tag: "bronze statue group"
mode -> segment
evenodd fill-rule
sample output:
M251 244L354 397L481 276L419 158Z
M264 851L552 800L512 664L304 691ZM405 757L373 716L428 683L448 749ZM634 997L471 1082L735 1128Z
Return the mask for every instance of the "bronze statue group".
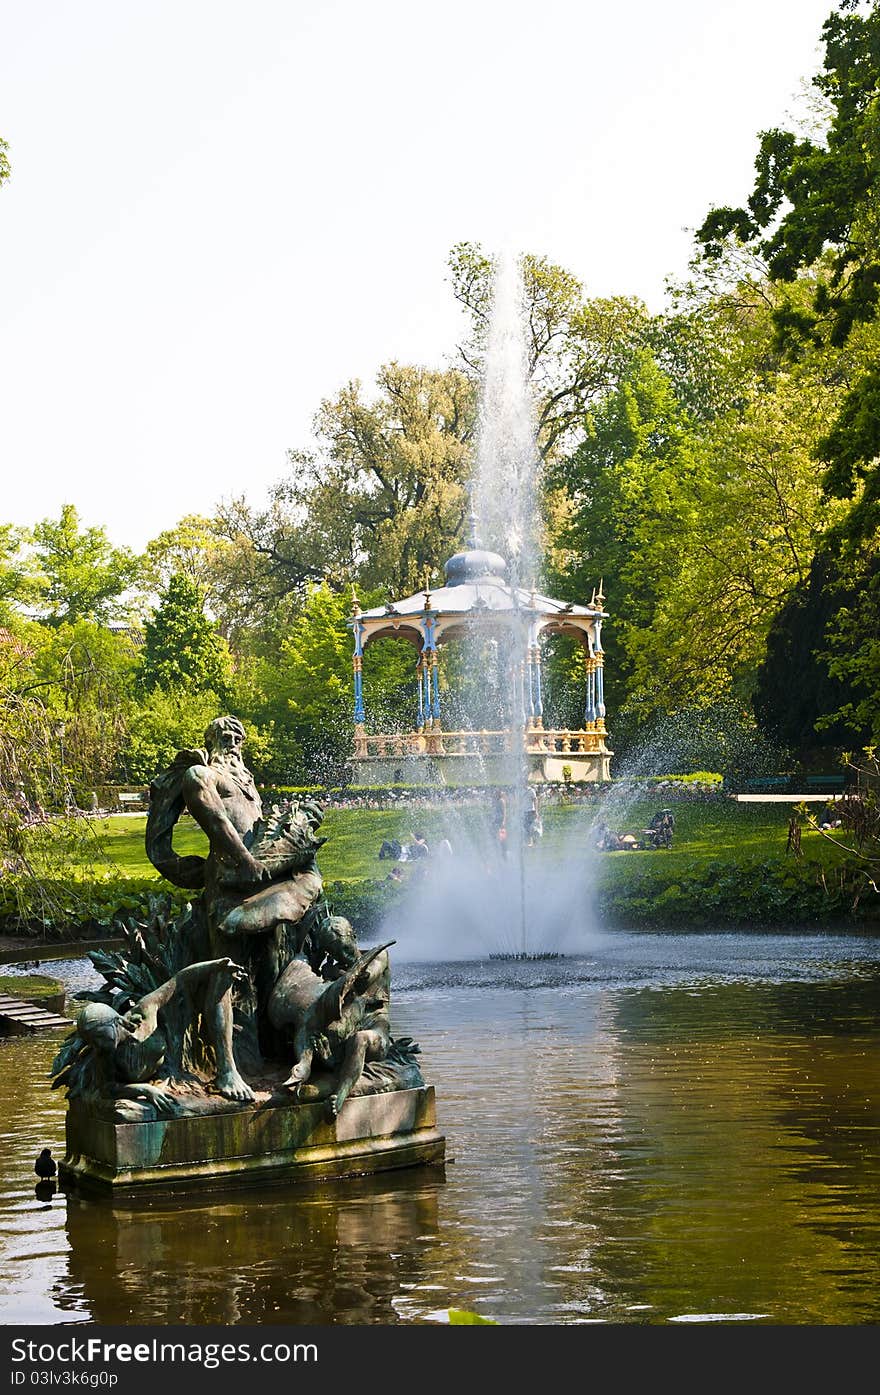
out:
M334 1117L349 1096L422 1085L415 1043L391 1037L389 943L362 954L351 924L328 908L315 855L326 839L317 835L324 813L316 803L288 804L264 812L253 778L240 755L245 729L235 716L212 721L205 734L205 749L180 751L171 767L153 781L146 835L147 854L158 871L177 887L202 894L179 910L169 896L155 898L148 919L127 926L124 952L93 951L91 958L106 980L103 989L88 993L76 1027L53 1062L54 1085L66 1087L71 1098L86 1098L113 1120L136 1120L222 1111L281 1100L324 1101ZM179 857L173 846L173 829L184 812L190 814L209 839L208 857Z

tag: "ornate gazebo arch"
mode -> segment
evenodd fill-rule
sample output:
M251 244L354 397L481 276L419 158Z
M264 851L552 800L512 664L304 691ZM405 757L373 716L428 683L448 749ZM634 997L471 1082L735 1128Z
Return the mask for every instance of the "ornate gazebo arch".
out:
M433 592L429 589L365 612L356 600L349 623L354 636L354 672L355 768L360 783L382 783L394 778L405 759L407 782L470 783L474 772L464 770L465 758L479 756L485 768L513 753L522 741L533 781L559 780L566 765L575 779L608 780L611 754L606 739L604 691L604 657L601 641L602 622L607 619L601 585L587 606L568 603L509 584L507 563L497 554L474 546L451 557L445 566L445 585ZM444 641L463 629L472 634L490 626L506 625L522 639L522 658L510 671L512 705L522 713L522 723L484 731L442 729L438 654ZM362 654L371 641L391 636L411 643L417 652L418 702L411 732L367 735ZM544 729L540 641L544 634L563 634L577 639L584 651L585 704L583 726L577 730Z

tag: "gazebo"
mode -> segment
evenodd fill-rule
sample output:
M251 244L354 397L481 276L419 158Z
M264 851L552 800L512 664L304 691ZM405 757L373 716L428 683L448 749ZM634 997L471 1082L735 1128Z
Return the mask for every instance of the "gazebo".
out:
M363 612L355 598L350 624L354 640L354 768L358 784L405 783L478 784L484 778L503 778L519 748L523 748L530 781L608 780L611 755L606 738L601 627L606 618L601 583L588 605L569 604L510 583L505 558L476 544L452 556L445 565L445 584L433 592L429 589ZM443 729L439 675L444 643L466 631L470 636L500 629L510 634L515 656L506 671L506 706L516 717L489 729ZM418 700L411 731L367 735L363 664L363 652L371 642L388 636L403 640L415 647ZM583 649L585 695L584 718L580 730L560 730L544 728L540 639L549 634L572 636Z

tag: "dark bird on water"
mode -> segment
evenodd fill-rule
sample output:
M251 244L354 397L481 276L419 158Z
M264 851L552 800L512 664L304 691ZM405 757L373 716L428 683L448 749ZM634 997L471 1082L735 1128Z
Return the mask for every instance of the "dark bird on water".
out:
M36 1160L34 1166L34 1171L40 1178L47 1179L55 1176L57 1169L56 1163L53 1159L49 1148L43 1148Z

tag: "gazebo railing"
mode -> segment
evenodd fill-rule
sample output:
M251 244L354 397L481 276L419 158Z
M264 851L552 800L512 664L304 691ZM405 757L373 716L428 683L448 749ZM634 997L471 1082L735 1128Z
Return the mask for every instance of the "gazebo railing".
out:
M549 729L539 728L527 730L525 734L526 750L533 753L561 753L584 754L597 752L603 749L606 735L604 725L600 728L574 730L568 729Z
M510 754L516 750L517 736L516 730L465 730L449 731L426 727L424 731L370 735L357 732L355 740L355 757L359 759L435 755L466 757ZM588 754L603 751L605 741L604 729L580 730L531 728L523 732L524 750L531 754Z

